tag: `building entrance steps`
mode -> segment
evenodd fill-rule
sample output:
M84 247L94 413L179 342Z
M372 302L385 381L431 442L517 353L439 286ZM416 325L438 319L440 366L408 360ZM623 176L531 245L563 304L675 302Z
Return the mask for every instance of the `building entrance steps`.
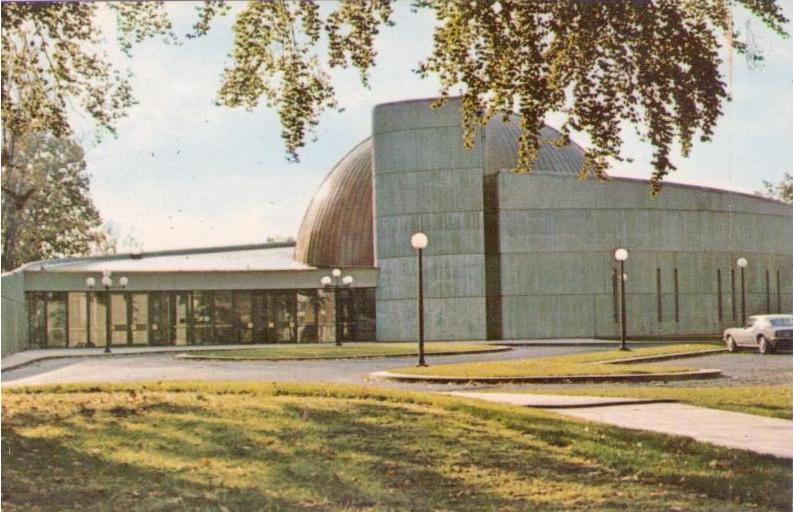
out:
M629 429L652 431L665 434L689 437L698 441L728 448L745 450L783 458L793 459L793 421L750 414L719 410L671 402L660 403L638 400L626 404L629 399L576 396L538 395L514 393L494 393L456 392L449 394L499 403L528 407L534 407L552 410L557 413Z

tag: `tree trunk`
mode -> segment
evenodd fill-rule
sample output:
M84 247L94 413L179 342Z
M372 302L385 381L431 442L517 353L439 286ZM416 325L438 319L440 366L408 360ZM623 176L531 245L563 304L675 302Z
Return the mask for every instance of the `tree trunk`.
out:
M3 271L8 271L12 270L16 267L15 262L16 235L18 226L18 212L16 198L6 191L6 187L2 187L6 196L6 200L4 201L2 214L3 224L2 257L0 263ZM11 130L4 130L2 145L2 153L3 157L2 166L2 170L5 176L4 182L11 177L12 170L14 166L15 146L15 136Z

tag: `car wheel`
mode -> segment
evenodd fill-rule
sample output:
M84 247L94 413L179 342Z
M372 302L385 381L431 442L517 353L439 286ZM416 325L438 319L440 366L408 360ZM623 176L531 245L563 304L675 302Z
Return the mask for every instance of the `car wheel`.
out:
M733 353L737 352L738 350L736 343L732 336L728 336L726 340L726 344L728 352Z
M759 353L764 355L770 353L772 350L772 348L768 342L765 337L761 336L758 339L758 347Z

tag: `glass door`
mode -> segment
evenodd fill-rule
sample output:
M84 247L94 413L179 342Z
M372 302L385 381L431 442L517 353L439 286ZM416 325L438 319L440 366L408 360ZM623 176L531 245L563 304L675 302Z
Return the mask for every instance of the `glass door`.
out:
M235 292L234 298L235 320L235 326L237 333L237 338L240 343L251 343L253 340L254 327L253 318L253 297L251 292L245 291Z
M252 338L252 342L257 343L263 343L268 341L272 341L270 333L271 329L269 326L270 322L268 316L268 308L269 296L263 292L254 292L252 295L252 305L251 318L253 325Z
M144 345L149 343L149 312L148 295L145 293L135 293L130 294L131 316L131 336L132 344L137 345Z
M236 342L236 332L232 304L232 291L219 291L214 293L214 326L215 332L213 341L216 343L223 343L227 344Z
M29 295L29 342L30 348L42 348L46 346L46 334L47 330L46 309L46 300L42 294L34 293Z
M297 309L296 313L297 319L297 341L300 343L314 343L318 341L318 323L319 305L316 290L299 290L297 293Z
M171 323L172 319L170 295L167 293L150 293L149 296L149 340L151 345L167 345L172 343L172 334Z
M80 347L87 345L88 323L87 294L83 292L69 292L68 297L68 315L69 337L69 347Z
M213 292L200 291L202 292L192 292L191 317L191 324L194 344L208 344L212 343L212 326Z
M67 316L66 293L58 293L49 293L46 307L47 315L47 348L59 347L67 347Z
M173 327L173 339L175 345L186 345L190 342L189 337L189 312L189 298L188 293L172 293L172 302L174 306L173 311L172 323Z
M111 337L111 344L116 345L129 345L129 339L128 297L122 293L111 293L110 298Z
M296 305L294 292L277 292L271 296L270 306L268 309L268 325L272 325L272 340L278 342L292 342L296 341L296 332L295 313Z
M89 294L90 298L89 308L90 312L89 326L91 343L95 346L105 346L107 341L106 320L107 313L106 294L103 292L95 292Z

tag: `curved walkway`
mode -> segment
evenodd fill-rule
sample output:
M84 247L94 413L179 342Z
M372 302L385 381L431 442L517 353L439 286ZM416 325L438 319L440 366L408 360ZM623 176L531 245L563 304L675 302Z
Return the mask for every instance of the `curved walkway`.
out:
M515 393L477 393L469 392L451 394L493 402L528 407L551 409L557 413L625 428L682 436L728 448L739 449L782 458L793 458L793 421L735 412L712 409L677 403L665 403L641 401L626 404L624 399L611 399L596 397L540 395L530 395Z

